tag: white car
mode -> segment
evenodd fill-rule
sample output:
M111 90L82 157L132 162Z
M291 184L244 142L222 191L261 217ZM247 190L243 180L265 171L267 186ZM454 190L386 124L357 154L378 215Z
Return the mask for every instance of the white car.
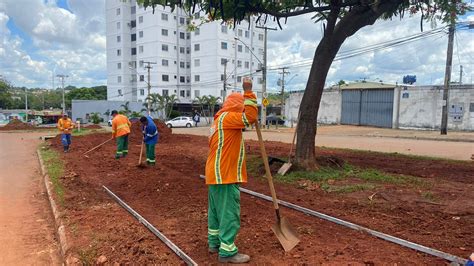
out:
M176 127L192 127L194 124L194 122L191 117L180 116L173 119L165 122L165 123L169 128Z

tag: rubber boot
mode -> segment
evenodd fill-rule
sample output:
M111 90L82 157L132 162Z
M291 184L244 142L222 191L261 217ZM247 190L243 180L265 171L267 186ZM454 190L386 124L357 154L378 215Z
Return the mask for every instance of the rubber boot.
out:
M208 252L213 254L218 253L219 249L218 247L209 247Z
M68 150L67 146L63 146L64 152L65 153L69 152L68 151Z
M250 261L250 256L245 254L238 253L233 256L229 257L220 257L219 255L218 261L221 263L230 263L239 264L246 263Z

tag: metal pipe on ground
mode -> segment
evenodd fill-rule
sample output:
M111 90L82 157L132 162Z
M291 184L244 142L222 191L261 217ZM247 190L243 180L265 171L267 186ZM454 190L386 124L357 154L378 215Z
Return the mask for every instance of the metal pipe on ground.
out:
M171 241L162 233L143 217L139 213L134 210L121 199L105 186L102 186L107 193L120 205L125 209L141 223L149 230L154 234L164 243L179 257L188 265L194 265L192 266L199 265L194 261L177 246Z
M380 232L343 220L303 207L284 201L278 200L280 205L284 206L288 208L302 212L306 214L326 220L355 230L362 231L379 238L402 246L406 247L447 260L453 262L463 265L467 262L467 260L448 253L447 253L434 249L418 244L399 238ZM245 193L271 202L272 201L272 197L256 192L240 187L240 191ZM201 175L199 177L205 179L205 176Z

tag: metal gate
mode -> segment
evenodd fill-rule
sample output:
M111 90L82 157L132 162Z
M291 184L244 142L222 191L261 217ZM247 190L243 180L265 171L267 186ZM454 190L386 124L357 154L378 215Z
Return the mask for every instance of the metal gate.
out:
M344 90L342 93L342 105L341 124L360 125L383 127L390 128L392 127L393 106L393 97L394 89L372 89L370 90Z

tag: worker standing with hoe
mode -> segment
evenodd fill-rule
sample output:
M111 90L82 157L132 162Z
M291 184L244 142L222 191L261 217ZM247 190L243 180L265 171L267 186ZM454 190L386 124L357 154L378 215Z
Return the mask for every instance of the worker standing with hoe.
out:
M221 110L214 117L214 122L210 130L209 145L210 149L206 165L206 183L208 187L208 236L209 252L219 254L219 263L246 263L251 259L248 255L239 253L234 241L240 228L240 184L247 182L247 176L245 158L245 152L242 129L256 122L258 111L256 97L252 90L252 82L250 78L244 78L243 83L244 95L237 93L230 94L226 99Z
M152 118L148 114L148 116L139 118L141 123L142 123L142 130L144 138L143 141L145 143L146 151L146 160L148 165L155 165L155 146L158 140L159 136L159 134L156 126Z
M63 145L64 151L66 154L69 150L69 148L71 144L71 134L74 127L74 125L72 121L68 116L67 114L63 114L62 118L59 119L57 125L58 129L61 131L61 141Z
M128 138L130 131L131 124L128 118L124 115L119 114L117 110L113 110L111 114L113 118L112 123L112 138L116 138L117 148L115 159L120 159L118 158L125 157L128 153Z

